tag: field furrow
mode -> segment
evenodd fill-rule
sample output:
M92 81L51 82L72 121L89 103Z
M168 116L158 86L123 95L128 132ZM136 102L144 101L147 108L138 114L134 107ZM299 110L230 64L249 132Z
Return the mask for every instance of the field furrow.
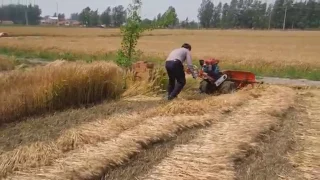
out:
M301 103L304 108L304 114L301 115L298 121L299 127L295 133L295 137L297 142L297 146L296 151L290 153L289 157L295 169L297 175L289 177L292 179L319 179L320 175L320 140L319 142L320 134L320 91L307 91L303 93L302 92L303 100Z
M169 156L156 166L146 175L137 179L224 179L235 179L235 171L233 165L233 160L232 156L240 150L239 147L244 146L251 146L252 139L271 125L277 122L279 115L283 114L289 107L293 105L295 94L292 90L284 88L275 88L273 87L264 92L262 96L257 99L253 100L231 115L225 121L221 121L202 131L199 136L187 144L178 146L171 152Z

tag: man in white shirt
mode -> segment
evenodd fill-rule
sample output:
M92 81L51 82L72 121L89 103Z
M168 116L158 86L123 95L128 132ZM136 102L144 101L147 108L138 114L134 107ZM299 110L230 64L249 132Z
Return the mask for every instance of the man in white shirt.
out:
M172 99L176 98L186 84L185 72L184 71L183 63L186 62L190 71L191 71L193 78L197 78L197 76L195 72L194 72L191 55L190 50L191 52L191 45L184 43L181 48L175 49L170 53L166 60L166 64L165 66L169 77L168 94L168 100L172 100Z

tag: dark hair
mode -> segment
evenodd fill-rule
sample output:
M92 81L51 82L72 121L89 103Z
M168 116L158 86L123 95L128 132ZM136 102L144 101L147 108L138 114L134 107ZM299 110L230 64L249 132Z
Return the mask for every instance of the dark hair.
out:
M185 48L189 50L190 52L192 48L190 44L186 43L185 42L182 46L182 48Z

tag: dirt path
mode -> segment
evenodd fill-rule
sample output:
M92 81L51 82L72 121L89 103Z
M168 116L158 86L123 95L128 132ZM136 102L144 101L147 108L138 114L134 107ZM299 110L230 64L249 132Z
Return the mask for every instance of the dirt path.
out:
M307 86L316 87L320 88L320 81L314 81L303 79L292 79L284 78L266 77L261 77L263 78L258 80L261 81L262 81L267 84L281 85L292 86Z

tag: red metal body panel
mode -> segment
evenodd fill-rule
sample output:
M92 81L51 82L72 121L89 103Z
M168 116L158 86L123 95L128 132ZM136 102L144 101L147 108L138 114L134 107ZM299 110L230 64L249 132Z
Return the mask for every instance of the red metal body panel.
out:
M249 84L253 85L252 86L256 83L257 83L255 74L251 73L252 72L239 71L227 70L229 71L224 71L221 73L229 75L228 76L229 80L235 82L238 88L242 88L248 85Z
M214 65L219 63L219 60L212 58L208 59L207 58L204 62L206 63L204 64L210 65Z

